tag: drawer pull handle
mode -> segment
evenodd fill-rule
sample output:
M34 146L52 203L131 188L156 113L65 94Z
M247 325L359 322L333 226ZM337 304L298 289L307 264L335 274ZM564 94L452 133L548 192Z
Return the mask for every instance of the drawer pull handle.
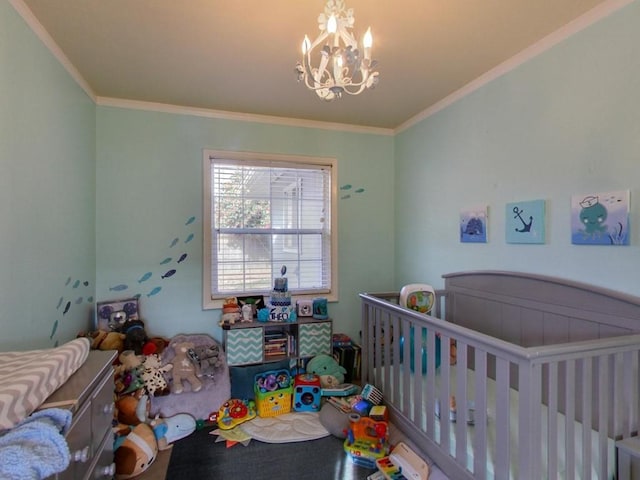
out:
M113 414L114 410L114 405L115 404L111 403L103 406L102 410L104 414Z
M94 478L98 479L100 478L107 477L112 478L115 474L116 468L115 463L111 463L110 465L103 467L101 467L97 468L94 474Z
M72 455L72 461L75 462L85 463L88 459L89 455L89 446L87 446L81 450L79 450L75 451Z

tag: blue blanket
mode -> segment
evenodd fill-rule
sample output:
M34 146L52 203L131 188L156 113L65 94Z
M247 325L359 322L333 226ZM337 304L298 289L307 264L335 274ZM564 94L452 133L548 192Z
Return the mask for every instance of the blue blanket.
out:
M38 480L63 471L68 467L70 460L70 453L64 435L70 426L72 416L70 411L54 408L35 412L13 428L0 433L0 477L15 480Z

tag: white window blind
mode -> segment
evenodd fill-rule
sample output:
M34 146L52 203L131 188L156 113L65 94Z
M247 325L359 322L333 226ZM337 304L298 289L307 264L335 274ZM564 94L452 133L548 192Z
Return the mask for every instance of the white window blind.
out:
M210 249L210 299L234 295L267 294L273 287L273 279L280 276L282 265L287 267L288 286L294 295L326 295L332 291L332 165L256 158L232 158L213 154L209 157L210 193L210 244L204 247Z

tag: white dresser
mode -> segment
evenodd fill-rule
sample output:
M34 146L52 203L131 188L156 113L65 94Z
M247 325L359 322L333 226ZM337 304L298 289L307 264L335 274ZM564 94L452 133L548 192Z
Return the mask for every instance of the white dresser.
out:
M57 390L41 405L40 409L55 407L68 409L73 413L72 424L66 436L71 454L71 462L67 470L51 478L61 480L84 480L111 479L115 472L113 452L113 442L112 423L114 408L113 400L114 394L113 369L112 364L118 352L92 350L84 364Z

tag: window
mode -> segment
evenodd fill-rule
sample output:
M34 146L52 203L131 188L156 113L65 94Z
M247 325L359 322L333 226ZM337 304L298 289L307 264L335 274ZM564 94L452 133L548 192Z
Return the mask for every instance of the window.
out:
M273 279L280 276L282 266L286 266L289 289L295 297L323 296L335 301L337 292L336 245L335 160L329 159L233 152L204 151L204 233L203 308L219 308L224 297L260 294L267 296L273 287Z

